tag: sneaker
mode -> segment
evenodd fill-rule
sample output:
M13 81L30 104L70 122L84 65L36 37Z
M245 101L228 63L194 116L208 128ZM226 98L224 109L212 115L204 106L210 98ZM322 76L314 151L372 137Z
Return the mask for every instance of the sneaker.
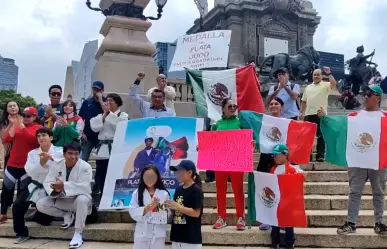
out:
M25 242L31 238L28 236L17 236L15 242L14 240L14 244L21 244Z
M387 226L385 224L381 223L375 223L374 230L375 233L378 234L383 235L387 235Z
M227 225L223 218L222 217L218 217L217 221L216 222L213 227L213 229L221 229L227 226Z
M213 178L206 178L205 181L207 183L211 183L215 181L215 179Z
M72 212L68 212L64 217L64 223L60 225L62 229L66 229L70 227L73 223L75 219L75 214Z
M4 224L7 223L8 219L6 215L0 215L0 224Z
M259 225L259 230L263 231L267 231L270 230L271 226L266 224L263 224L263 223Z
M240 217L237 222L236 227L237 231L244 231L246 226L246 222L245 222L244 218Z
M337 234L342 235L348 234L351 233L356 233L356 225L352 223L348 222L345 223L345 224L337 229Z
M71 249L76 248L80 248L82 246L83 242L82 234L75 232L75 233L69 245L69 248Z

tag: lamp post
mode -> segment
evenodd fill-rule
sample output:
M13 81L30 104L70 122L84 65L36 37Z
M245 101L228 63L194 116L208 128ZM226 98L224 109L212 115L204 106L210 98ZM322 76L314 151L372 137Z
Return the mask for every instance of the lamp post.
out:
M194 0L195 3L199 11L200 15L199 23L200 27L200 32L203 32L203 17L208 11L208 4L206 0Z
M86 6L91 10L99 12L106 16L112 16L116 15L128 17L138 18L144 20L159 20L162 16L163 9L167 2L167 0L155 0L157 8L157 13L158 11L157 17L147 16L143 15L144 6L136 4L136 0L127 0L130 2L121 3L123 2L117 2L117 3L113 1L109 8L100 8L92 7L90 0L86 0ZM137 2L145 2L142 0L137 0Z
M151 0L100 0L99 6L92 6L90 0L86 0L86 6L90 9L101 13L106 17L99 32L105 37L100 45L95 57L97 62L93 72L93 77L105 83L105 92L114 92L120 94L123 99L127 99L128 86L128 82L136 79L138 72L143 72L147 75L142 82L140 86L140 94L144 94L155 85L155 80L158 74L159 69L157 65L153 60L152 56L156 51L155 45L149 41L146 33L152 24L149 20L159 20L162 16L163 10L168 0L155 0L157 8L157 16L144 16L144 10ZM129 113L133 113L133 118L140 114L132 105L124 103L122 110Z

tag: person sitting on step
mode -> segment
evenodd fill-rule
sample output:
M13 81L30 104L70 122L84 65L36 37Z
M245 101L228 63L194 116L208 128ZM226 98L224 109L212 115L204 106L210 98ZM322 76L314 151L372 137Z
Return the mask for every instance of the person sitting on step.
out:
M64 157L65 159L60 162L55 164L51 167L43 185L47 192L48 196L38 201L37 206L38 211L56 217L64 218L64 222L61 226L61 228L66 229L71 227L75 219L75 232L73 238L69 244L69 248L78 248L82 246L83 242L82 233L84 229L87 216L92 213L91 183L92 181L92 168L88 163L80 159L81 146L77 143L65 144L63 150Z

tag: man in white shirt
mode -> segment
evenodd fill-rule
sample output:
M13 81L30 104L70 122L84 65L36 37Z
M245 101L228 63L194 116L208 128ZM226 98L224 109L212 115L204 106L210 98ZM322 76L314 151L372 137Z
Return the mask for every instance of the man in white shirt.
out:
M284 67L277 70L274 74L279 80L279 84L276 86L272 86L269 90L267 103L270 103L270 101L277 97L281 99L284 103L282 114L283 117L290 119L297 120L299 113L299 107L297 102L298 96L299 98L300 89L298 84L292 83L289 80L289 74L287 68Z
M164 92L165 94L165 100L164 102L165 106L173 110L174 112L174 100L176 96L176 92L174 88L175 87L169 86L167 84L167 80L165 75L163 74L159 74L157 78L156 77L157 87L150 88L147 95L148 102L149 101L151 101L152 94L156 88Z
M87 217L92 211L92 199L91 195L92 169L88 163L80 159L81 148L79 144L74 143L64 145L63 149L64 157L65 159L51 167L43 185L48 195L48 196L38 201L37 206L38 211L56 217L63 218L64 222L61 226L61 228L66 229L71 227L75 219L75 232L73 238L69 244L69 248L78 248L82 246L83 242L82 233L84 229Z
M49 168L53 166L57 162L63 160L63 150L61 147L57 147L52 144L53 136L52 130L48 128L41 128L36 131L36 137L40 146L40 147L29 152L25 168L27 175L31 178L31 182L27 188L24 188L12 206L14 231L16 234L16 239L15 244L21 244L29 239L29 233L28 229L25 225L25 215L30 205L37 202L41 199L47 196L43 186L43 183L49 171ZM47 225L53 221L51 217L38 212L36 212L34 216L33 220L41 224Z

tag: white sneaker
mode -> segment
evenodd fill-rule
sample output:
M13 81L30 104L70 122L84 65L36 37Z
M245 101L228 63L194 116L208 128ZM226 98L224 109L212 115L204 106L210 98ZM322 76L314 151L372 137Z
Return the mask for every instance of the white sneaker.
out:
M62 229L66 229L70 227L73 223L75 219L75 214L72 212L68 212L64 217L64 223L60 225Z
M75 232L73 237L69 245L69 248L71 249L76 248L80 248L82 246L83 242L82 234L81 234L77 232Z

